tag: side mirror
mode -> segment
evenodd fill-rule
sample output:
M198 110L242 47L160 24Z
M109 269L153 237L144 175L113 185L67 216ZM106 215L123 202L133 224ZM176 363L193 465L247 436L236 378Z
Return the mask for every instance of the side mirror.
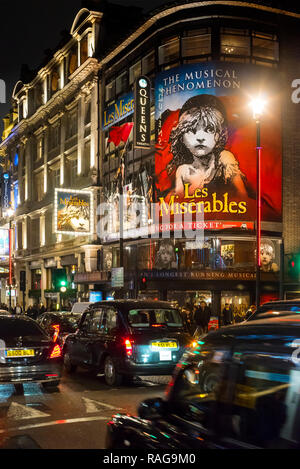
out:
M161 418L165 411L165 407L166 403L160 398L155 398L153 399L147 399L141 402L138 408L138 413L139 417L143 419L150 420Z

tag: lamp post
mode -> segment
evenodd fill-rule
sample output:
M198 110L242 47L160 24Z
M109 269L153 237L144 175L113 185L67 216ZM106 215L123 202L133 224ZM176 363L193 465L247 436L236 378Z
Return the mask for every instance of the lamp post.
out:
M263 113L265 105L265 101L260 96L251 102L253 117L256 123L256 296L255 294L256 302L256 308L258 308L260 303L260 275L261 261L260 257L261 235L261 153L262 149L261 144L261 130L260 125L261 121L261 117Z
M11 208L7 208L6 214L9 218L9 311L11 312L12 303L11 299L12 285L12 237L12 221L11 217L13 216L14 212L15 211Z

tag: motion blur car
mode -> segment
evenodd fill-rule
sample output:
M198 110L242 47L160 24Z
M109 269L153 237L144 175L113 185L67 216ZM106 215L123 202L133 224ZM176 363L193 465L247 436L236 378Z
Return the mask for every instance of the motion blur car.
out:
M276 315L281 315L286 314L289 312L300 312L300 300L295 299L293 300L279 300L275 301L267 302L259 306L259 307L247 320L247 321L251 320L262 319Z
M178 310L174 308L168 302L133 300L114 300L94 303L82 316L76 333L68 335L63 348L64 364L67 371L74 371L78 365L87 367L103 373L107 384L112 385L121 384L122 379L142 375L167 375L171 373L186 347L192 343L192 339Z
M44 328L48 335L54 338L52 339L62 346L67 335L76 331L81 315L81 313L75 314L68 312L47 312L40 315L36 320L41 327Z
M42 383L46 387L59 386L62 368L62 356L60 346L56 343L46 333L34 320L21 316L14 316L0 315L0 384L7 383L20 383L33 381Z
M129 415L116 414L107 425L106 449L135 449L154 450L158 451L212 449L300 448L300 395L299 391L300 375L300 314L289 314L262 320L245 322L235 326L229 326L207 334L199 342L198 347L183 355L175 370L164 397L148 399L140 404L138 410L138 417Z

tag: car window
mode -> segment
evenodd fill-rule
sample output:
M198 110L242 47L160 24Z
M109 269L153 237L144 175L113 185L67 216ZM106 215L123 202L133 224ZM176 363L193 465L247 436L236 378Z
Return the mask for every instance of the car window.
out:
M202 425L204 428L208 428L215 410L219 394L222 387L226 367L225 365L229 352L224 349L196 351L194 354L194 362L188 366L184 366L170 387L169 402L174 413L188 421L195 422Z
M0 339L3 340L21 336L24 337L40 336L44 337L45 335L44 331L40 328L38 324L33 321L28 321L20 319L4 320L6 319L0 320Z
M133 309L128 312L128 319L130 326L135 327L151 327L154 325L163 325L171 327L182 327L183 325L182 319L179 312L174 309L158 309Z
M101 330L105 333L111 333L115 331L117 327L117 311L112 308L103 308L104 313L103 317Z
M90 313L88 322L87 326L87 331L93 333L97 332L101 332L101 324L103 313L102 309L97 309L99 310L94 310Z
M299 387L300 383L300 370L287 355L264 353L247 353L235 352L234 359L237 363L237 373L232 395L231 410L222 414L227 414L227 420L223 419L222 433L250 445L271 449L284 448L300 448L300 418L298 409L300 405Z

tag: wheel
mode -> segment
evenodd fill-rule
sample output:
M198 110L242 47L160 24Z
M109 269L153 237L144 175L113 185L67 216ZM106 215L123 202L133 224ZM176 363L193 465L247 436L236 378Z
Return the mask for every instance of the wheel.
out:
M122 375L117 372L115 366L113 359L109 356L107 356L104 363L104 375L106 383L110 386L118 385L121 384L122 380Z
M43 387L46 389L53 389L59 386L60 382L60 380L56 380L56 381L47 382L43 383Z
M73 364L72 363L69 355L67 351L64 355L63 364L64 362L64 367L67 373L72 373L76 371L77 366Z

